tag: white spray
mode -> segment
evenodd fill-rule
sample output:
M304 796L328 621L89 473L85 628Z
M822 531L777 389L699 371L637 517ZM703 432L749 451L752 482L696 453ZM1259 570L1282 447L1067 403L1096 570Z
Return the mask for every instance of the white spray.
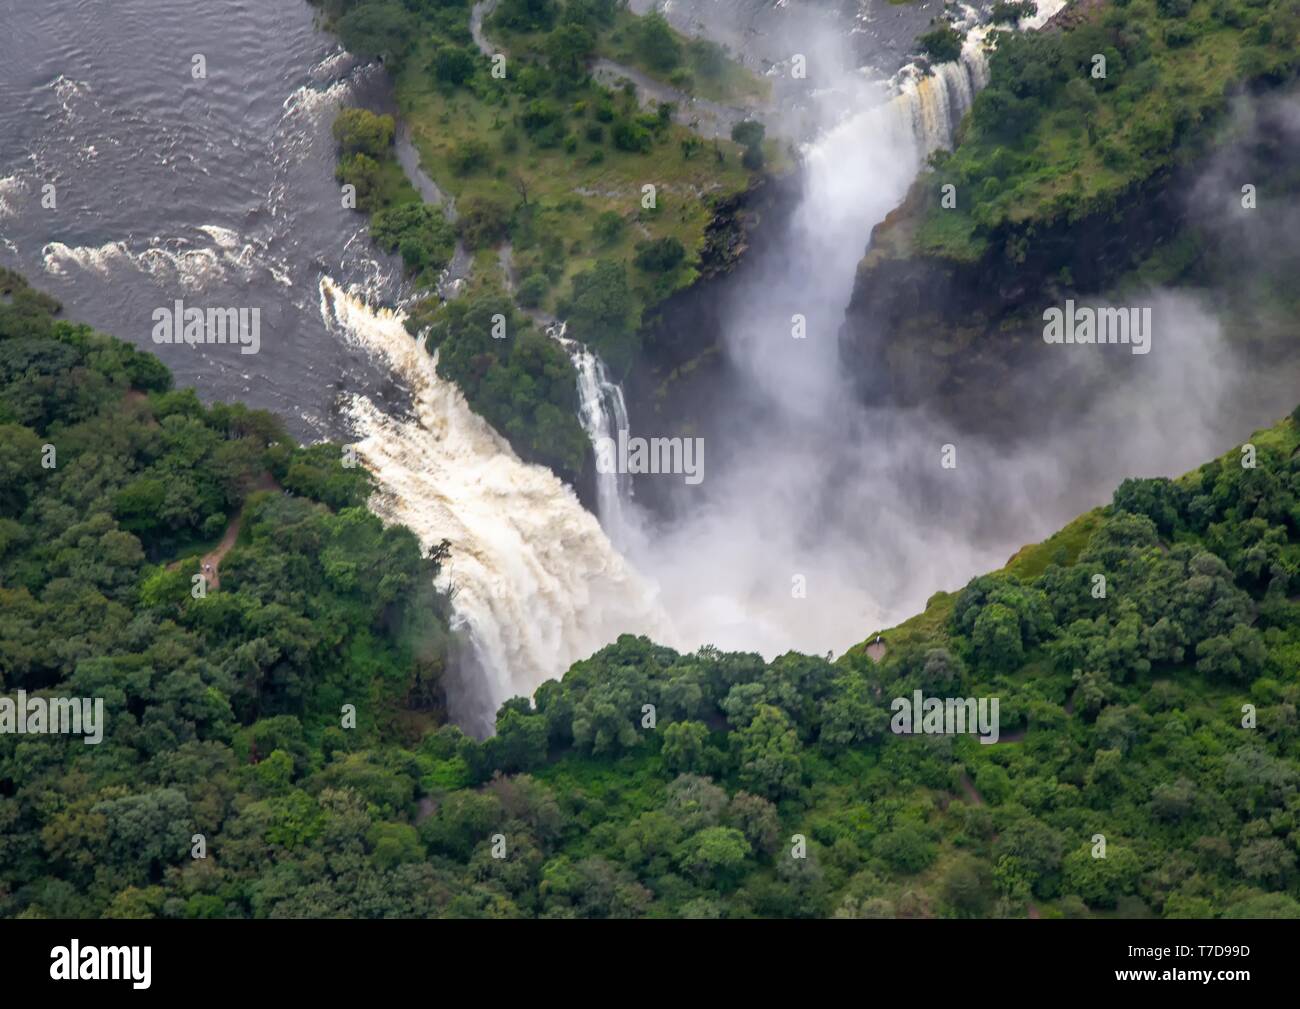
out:
M436 374L436 360L406 330L401 312L373 308L326 277L320 281L320 311L329 328L381 360L411 388L415 419L390 417L362 396L353 396L346 409L358 435L357 454L377 478L378 490L370 505L384 520L409 526L427 548L450 539L453 553L444 573L444 588L452 588L455 623L469 638L485 681L481 694L452 696L454 720L482 732L490 728L497 706L512 695L531 695L537 686L625 633L645 634L670 644L676 636L651 587L616 552L592 515L582 508L572 490L546 468L521 462L504 440L469 407L459 389Z

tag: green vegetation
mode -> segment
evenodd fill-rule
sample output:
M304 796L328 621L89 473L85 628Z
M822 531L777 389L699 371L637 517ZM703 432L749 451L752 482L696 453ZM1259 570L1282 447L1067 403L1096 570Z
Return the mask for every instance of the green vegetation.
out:
M764 155L762 145L765 134L765 128L762 124L752 120L748 120L737 123L732 129L731 134L732 141L743 146L742 164L747 168L753 171L761 170L764 162Z
M913 239L916 251L970 262L999 249L1014 261L1022 260L1035 230L1111 211L1149 179L1193 153L1226 106L1228 92L1244 82L1288 79L1300 65L1300 3L1290 0L1119 0L1087 8L1067 30L1024 34L1000 33L990 62L991 84L978 96L956 151L917 183L922 221ZM950 182L959 194L956 209L942 209L938 193Z
M340 182L356 186L355 210L371 214L371 234L375 243L389 253L399 253L408 272L423 282L432 283L448 262L454 250L454 235L438 209L424 205L392 153L395 130L394 118L358 108L344 108L337 117L331 129L340 153L335 175Z
M1037 5L1036 0L998 0L994 4L991 11L991 21L996 24L1009 23L1013 25L1022 18L1033 17L1037 12Z
M941 23L930 31L920 36L917 41L922 51L935 62L946 62L955 61L960 58L963 41L963 35L949 24Z
M472 227L474 241L485 247L509 240L518 277L527 280L529 306L553 313L577 276L593 269L598 258L631 264L639 241L674 237L687 253L670 279L638 277L630 290L636 305L626 318L634 325L648 307L694 280L715 203L748 187L749 175L733 145L718 144L718 157L698 157L699 137L671 122L671 106L642 111L631 92L600 87L588 74L588 63L616 25L639 20L609 3L572 2L565 4L503 3L484 26L489 38L502 48L504 77L493 77L492 61L472 48L459 21L454 33L446 26L451 17L429 20L397 79L399 105L427 172L454 196L463 219L468 208L491 208L493 226L484 233ZM455 85L438 75L442 52L449 46L469 54L475 68L472 76L454 75ZM499 270L486 258L472 281L475 286L499 287ZM597 221L613 213L625 222L620 235L605 227L602 241L593 241ZM468 20L466 8L451 8L459 19Z
M473 408L507 438L521 458L549 466L567 481L577 482L586 467L588 441L576 415L576 375L566 353L525 319L519 318L498 285L479 284L466 301L441 308L435 298L415 310L407 326L414 332L429 328L428 350L439 351L439 374L457 383ZM433 284L454 253L457 236L471 250L490 249L508 234L512 211L501 201L473 194L464 201L454 229L439 208L423 203L392 154L394 119L351 107L340 111L332 130L340 151L338 179L357 184L357 209L371 212L371 238L384 252L399 253L408 272L427 285ZM483 142L470 139L457 152L457 174L468 174L481 168L489 154ZM545 274L534 274L526 282L519 301L531 307L539 304L550 286ZM362 187L358 166L381 181Z
M273 868L281 853L300 851L327 835L332 816L365 820L362 834L382 865L383 800L371 789L385 774L369 762L393 760L393 744L441 722L447 607L432 585L445 550L425 558L414 535L401 527L386 528L363 506L372 485L364 468L346 466L338 446L297 447L272 415L235 405L202 405L192 390L176 390L159 360L89 328L55 319L57 304L3 271L0 290L0 693L103 699L103 742L87 746L79 736L0 734L0 915L34 917L113 916L209 917L275 906L277 886L297 887ZM207 583L199 583L200 559L229 528L239 536ZM191 859L193 834L204 834L209 858ZM344 704L355 705L355 728L343 728Z
M676 30L657 11L639 17L617 0L570 0L562 6L553 3L550 10L559 12L550 20L529 21L516 7L503 3L488 24L490 37L501 42L510 53L544 52L553 70L559 65L551 56L551 48L559 39L574 36L574 28L581 30L584 43L580 48L581 59L604 58L636 69L670 87L722 104L751 105L765 102L771 94L770 82L744 68L721 46L705 38L688 38Z
M417 273L441 270L452 256L455 242L452 229L438 209L425 204L408 202L391 206L377 212L372 219L371 235L375 243L390 253L399 252L407 269Z
M570 482L581 476L587 452L576 449L582 432L573 408L575 377L564 353L512 314L504 341L478 325L489 305L506 308L512 279L517 305L536 314L572 311L569 333L599 348L611 366L623 371L636 358L640 323L647 309L695 281L716 205L744 190L764 163L761 134L744 149L724 141L703 157L700 137L671 121L671 105L640 109L633 89L608 90L589 77L589 62L626 41L638 55L618 54L634 65L684 70L735 98L765 93L765 86L707 42L683 40L658 19L638 19L611 0L503 0L486 27L504 49L502 66L477 51L469 34L469 7L457 2L403 6L386 0L319 0L346 45L364 54L381 55L394 74L399 106L425 170L457 202L455 233L435 209L423 205L392 154L393 119L357 109L342 110L334 129L339 148L338 180L356 185L357 209L371 214L373 239L386 251L400 253L409 273L429 288L452 256L456 237L474 254L466 310L442 306L432 298L412 312L411 331L435 327L429 349L440 349L440 371L460 384L471 406L508 437L521 457L551 465ZM508 241L515 278L504 277L495 250Z
M328 445L297 449L270 416L176 392L157 360L85 327L54 320L50 301L7 274L0 283L0 689L105 698L105 741L90 747L74 736L0 734L0 915L34 917L576 917L921 916L1298 917L1300 831L1300 434L1294 416L1252 436L1254 468L1236 451L1177 480L1125 480L1111 502L955 594L936 594L923 614L882 635L887 650L877 663L859 645L836 662L791 653L772 661L706 647L687 655L627 636L499 711L496 736L480 743L439 722L446 608L430 584L446 549L424 559L409 531L384 527L362 506L370 481ZM1000 698L1000 742L984 746L971 735L894 735L890 699L925 696ZM191 593L197 553L238 514L242 531L205 598ZM356 704L357 729L343 728L342 705ZM192 857L193 834L203 833L208 858ZM461 302L449 319L491 309ZM54 468L41 466L46 444L58 449ZM449 353L464 333L439 336Z
M484 291L452 302L434 316L428 334L428 350L439 352L438 373L456 382L473 408L513 445L522 458L546 465L572 482L583 472L590 444L577 419L576 376L568 355L560 346L516 313L508 297Z

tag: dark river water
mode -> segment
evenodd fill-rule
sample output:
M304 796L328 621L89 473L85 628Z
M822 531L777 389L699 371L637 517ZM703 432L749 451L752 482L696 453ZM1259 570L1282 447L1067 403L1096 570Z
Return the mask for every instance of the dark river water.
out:
M64 301L66 315L153 350L171 367L180 385L195 385L207 399L237 399L280 413L300 438L345 435L334 409L341 393L361 392L382 405L395 406L403 397L384 370L326 328L318 305L322 275L388 303L402 295L395 261L375 252L360 215L341 207L329 126L340 103L384 107L392 100L381 69L355 60L315 23L315 10L303 0L0 0L0 261ZM869 19L825 5L728 0L725 36L710 5L696 5L701 17L684 17L689 4L669 11L685 29L717 31L737 48L780 58L772 33L806 23L808 32L855 31L852 49L897 61L923 10L904 17L882 0ZM151 341L152 312L178 298L190 306L261 309L261 350L244 356L236 346L158 346ZM196 54L206 62L206 78L192 75ZM53 185L54 208L41 205L45 185Z
M322 274L389 299L400 294L395 263L373 250L360 215L341 206L329 126L338 104L383 104L388 92L378 67L360 65L313 23L313 9L301 0L228 0L204 4L164 0L0 0L0 260L63 301L67 315L154 351L171 367L180 385L195 385L207 399L239 399L281 414L300 438L342 434L334 405L343 391L364 391L373 401L394 403L401 395L385 371L327 330L318 307ZM197 307L259 308L262 344L257 355L242 355L236 346L153 345L152 312L178 299ZM194 79L194 56L206 60L206 79ZM45 185L53 185L54 208L41 205Z

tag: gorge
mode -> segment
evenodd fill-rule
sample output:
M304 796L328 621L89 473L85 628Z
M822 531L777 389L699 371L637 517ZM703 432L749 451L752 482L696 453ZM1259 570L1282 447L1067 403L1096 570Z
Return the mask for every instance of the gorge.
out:
M1222 446L1229 433L1277 413L1290 393L1281 372L1238 373L1211 317L1181 297L1165 296L1157 340L1170 349L1143 370L1116 375L1107 395L1076 398L1074 416L1038 426L1008 404L1052 387L1029 376L988 378L931 396L926 371L909 374L895 364L909 346L883 335L841 343L841 326L877 328L904 311L914 326L946 298L929 280L883 279L879 294L858 266L873 228L882 233L928 155L948 145L988 74L983 11L964 8L962 59L932 67L906 58L924 6L903 29L878 30L892 10L866 8L862 36L827 30L824 11L763 23L750 48L772 69L798 44L814 73L799 110L808 138L795 171L751 195L750 247L732 268L671 297L647 322L646 353L620 389L598 356L559 331L578 373L579 415L588 437L701 438L709 451L709 477L698 486L619 473L593 475L595 522L563 482L514 455L448 385L401 327L409 293L396 269L336 207L326 126L339 104L389 105L378 67L354 60L312 29L308 11L267 13L274 24L248 28L249 66L284 66L264 49L285 38L299 69L240 88L257 99L236 152L256 145L267 126L276 140L263 177L245 175L252 162L157 110L137 127L165 137L164 153L145 177L171 186L166 225L126 219L111 206L94 209L103 221L83 237L50 234L36 214L34 175L17 163L6 168L5 246L19 266L39 268L75 311L129 336L168 283L216 300L237 287L261 302L268 333L256 371L238 371L238 359L205 352L164 358L210 396L230 391L294 416L299 433L353 438L380 481L377 511L418 531L428 549L450 538L454 557L443 573L470 645L452 697L457 720L484 732L501 700L532 689L622 632L645 633L675 646L837 652L920 607L934 590L958 585L1081 510L1129 472L1174 472ZM37 159L69 159L109 179L98 189L123 207L122 190L142 169L96 133L130 114L131 103L100 99L130 85L74 48L50 58L62 67L84 62L95 74L36 76L18 96L14 135L28 136ZM1182 439L1174 450L1144 417L1155 403ZM143 4L139 11L178 37L194 30ZM222 99L239 74L229 65L206 82ZM1045 2L1020 28L1034 31L1064 5ZM206 208L186 230L176 209L196 200ZM687 5L668 12L682 26L708 15ZM1087 388L1075 363L1047 362L1047 369L1068 367L1072 388ZM957 469L938 469L940 448L959 448ZM1095 451L1076 446L1070 431L1091 430ZM1011 486L1033 505L1007 505ZM29 30L48 33L51 21L38 17ZM206 101L193 81L186 101ZM971 424L980 403L997 405Z
M193 944L178 920L377 918L1216 918L1236 943L1239 918L1300 918L1300 432L1295 345L1300 257L1300 0L1080 0L1067 4L722 0L602 0L245 0L0 3L0 517L0 704L84 716L0 722L0 918L39 920L156 918L150 940ZM154 990L192 983L193 950L160 954ZM239 936L234 978L293 953ZM256 346L229 339L242 311L257 321ZM904 947L915 931L880 923L873 934ZM1112 964L1081 946L1079 979Z

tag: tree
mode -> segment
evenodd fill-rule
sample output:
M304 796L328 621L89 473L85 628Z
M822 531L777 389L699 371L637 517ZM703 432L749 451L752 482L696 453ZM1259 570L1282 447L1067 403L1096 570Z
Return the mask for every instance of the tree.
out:
M339 113L332 124L332 134L338 145L341 155L345 157L361 153L377 160L388 157L388 149L392 145L395 131L395 121L391 115L378 115L364 108L343 108Z
M935 847L917 827L905 823L877 836L872 843L872 852L899 872L913 874L920 871L933 862L936 855Z
M1121 896L1133 893L1142 867L1141 862L1132 849L1112 842L1108 845L1105 858L1093 857L1091 844L1080 847L1066 855L1063 865L1063 886L1066 892L1076 894L1093 907L1114 907Z
M1024 655L1020 624L1015 612L1000 603L992 603L981 610L973 628L972 641L979 659L995 670L1008 671L1015 669L1022 663Z
M621 215L614 211L603 211L596 219L593 225L593 236L600 245L605 246L614 244L622 236L625 226L625 222Z
M780 822L776 808L771 802L759 796L742 791L733 797L727 809L726 822L741 831L754 850L769 856L774 855L780 846Z
M611 138L616 148L633 153L644 153L650 151L653 141L651 133L638 123L621 115L611 124Z
M452 148L448 156L449 163L454 173L459 176L466 176L486 166L490 157L490 152L486 143L478 138L471 138Z
M709 733L707 726L699 722L683 721L669 724L664 730L664 741L661 753L666 767L672 772L706 774L710 771L707 747Z
M1295 869L1296 857L1282 841L1274 837L1265 837L1253 840L1243 845L1236 856L1235 863L1245 877L1279 889L1284 888Z
M554 25L558 6L554 0L502 0L495 17L503 26L518 31L525 32L548 30Z
M745 147L754 147L762 144L765 136L765 126L761 123L754 120L744 120L735 124L731 131L731 139L736 143Z
M375 201L379 194L380 167L377 161L364 153L358 153L348 157L341 158L336 166L335 176L338 181L353 185L356 191L356 208L361 211L368 211L374 209Z
M721 76L726 66L726 55L721 46L703 37L691 39L688 43L687 48L690 60L695 69L700 75L711 78L716 78Z
M924 53L936 62L948 62L960 59L963 41L963 35L950 25L943 24L917 38L917 44Z
M338 22L338 31L345 47L352 52L365 58L377 58L397 69L401 67L417 36L415 18L396 0L382 0L357 7L345 14Z
M620 370L629 362L636 347L635 333L637 322L635 307L624 264L612 260L600 259L589 270L578 273L572 278L570 295L560 305L560 314L568 320L575 336L592 344L613 367Z
M372 240L382 249L388 252L400 252L408 271L417 273L427 270L440 271L450 259L454 250L454 233L438 208L422 203L406 203L378 211L372 218L371 227Z
M1263 666L1267 653L1258 630L1238 623L1229 633L1205 639L1196 647L1197 670L1203 674L1238 682L1248 682L1255 678Z
M468 248L473 249L494 247L508 237L510 218L509 209L501 202L486 197L472 196L463 201L457 225L460 236Z
M571 85L577 84L586 77L588 60L595 51L595 38L586 28L569 22L558 26L546 37L544 49L548 65L561 82Z
M638 55L653 69L661 71L669 71L678 66L682 58L682 47L667 20L657 12L653 12L640 19L634 37Z
M708 778L690 774L681 774L669 784L667 800L664 811L685 832L693 832L720 824L728 804L727 793Z
M506 711L497 723L497 734L490 742L494 751L494 762L499 769L507 773L514 773L541 766L547 758L547 727L545 717L539 714L529 714L513 709Z
M683 868L702 883L724 889L734 885L750 853L750 846L744 835L738 830L728 827L717 826L703 829L685 842L680 860Z
M944 873L940 883L940 892L943 900L955 917L964 918L982 917L986 914L990 901L992 882L992 874L985 862L969 854L961 854L954 859Z
M775 799L783 798L797 793L803 785L803 770L798 737L784 712L769 705L762 705L752 723L734 733L733 740L740 769L739 780L748 788L759 794Z
M649 272L668 272L680 264L685 255L685 250L679 240L670 236L638 243L634 263L639 269Z
M440 82L454 87L464 84L473 77L477 64L474 54L467 48L448 45L442 45L437 48L431 61L430 68L435 78Z

